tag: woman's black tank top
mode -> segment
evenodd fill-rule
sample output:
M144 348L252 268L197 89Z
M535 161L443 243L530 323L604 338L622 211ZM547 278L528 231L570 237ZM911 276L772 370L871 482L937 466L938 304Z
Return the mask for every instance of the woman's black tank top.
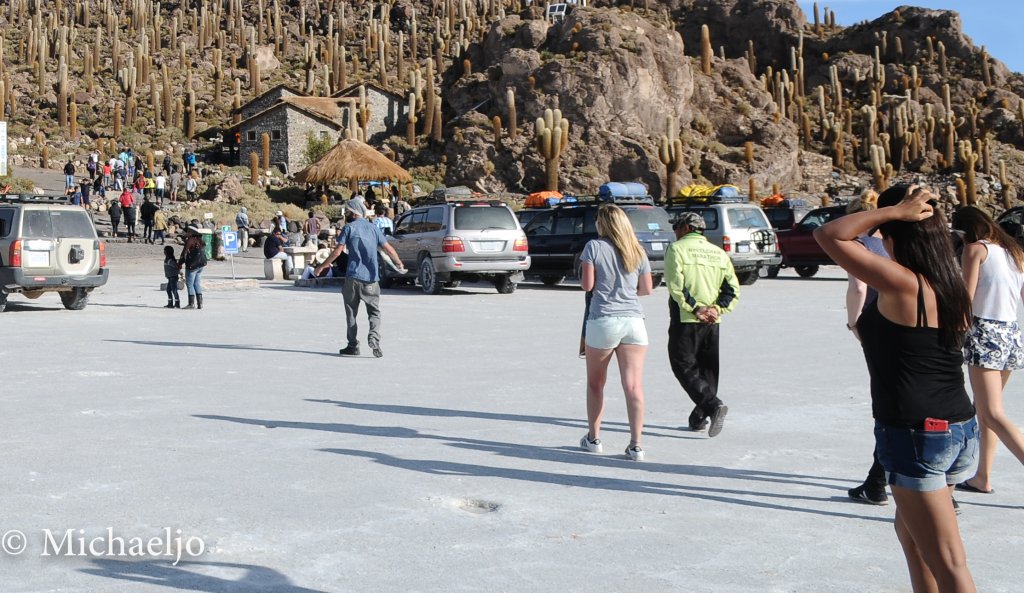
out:
M872 410L874 418L884 424L895 426L920 427L926 417L956 422L968 420L976 413L964 387L962 350L942 346L938 328L928 328L923 288L918 277L917 327L902 326L887 319L878 310L877 300L868 306L857 322L871 381Z

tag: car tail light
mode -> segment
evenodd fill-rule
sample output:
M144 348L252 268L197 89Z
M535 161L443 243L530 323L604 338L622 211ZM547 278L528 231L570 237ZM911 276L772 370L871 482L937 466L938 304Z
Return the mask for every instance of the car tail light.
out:
M442 250L443 253L450 253L465 252L465 247L461 238L455 237L446 237L443 239Z
M105 246L105 242L99 241L100 268L105 268L107 264L106 259Z
M528 243L526 237L520 237L515 240L513 248L513 252L528 252Z
M730 252L732 248L732 241L727 235L722 238L723 243L722 247L725 252Z
M22 267L22 240L16 240L11 243L9 254L9 267Z

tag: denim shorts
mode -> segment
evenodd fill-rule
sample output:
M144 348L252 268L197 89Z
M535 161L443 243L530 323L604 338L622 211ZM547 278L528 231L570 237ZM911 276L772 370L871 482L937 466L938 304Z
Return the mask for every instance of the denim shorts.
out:
M586 333L585 342L588 347L605 350L616 348L621 344L647 346L649 341L644 321L642 317L602 317L595 319L591 319L586 322Z
M976 418L967 421L949 424L949 430L942 432L930 432L919 429L889 426L876 421L874 430L877 456L886 472L888 484L916 491L925 492L937 490L965 481L974 475L978 464L979 430Z

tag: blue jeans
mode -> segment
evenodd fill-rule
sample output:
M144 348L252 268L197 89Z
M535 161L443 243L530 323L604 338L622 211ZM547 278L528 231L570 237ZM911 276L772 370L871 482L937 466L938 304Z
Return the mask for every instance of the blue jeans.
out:
M205 266L187 271L186 274L186 288L189 296L202 295L203 293L200 281L200 278Z
M74 175L65 175L66 183L66 188L70 188L76 185Z
M978 464L979 432L977 420L973 418L964 422L950 423L947 431L934 432L911 428L889 426L875 421L876 455L886 471L888 484L922 492L938 490L965 481L974 475Z

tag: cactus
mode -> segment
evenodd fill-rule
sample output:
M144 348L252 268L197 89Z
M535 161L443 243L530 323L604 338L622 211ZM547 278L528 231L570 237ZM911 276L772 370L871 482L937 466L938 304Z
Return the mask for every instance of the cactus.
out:
M517 116L514 91L511 87L506 90L507 116L507 122L509 139L514 143L518 137Z
M417 107L416 93L414 91L409 93L408 99L407 122L406 142L412 147L416 147L416 126L418 119L416 115Z
M841 121L836 121L835 113L829 113L827 118L826 129L828 133L826 140L829 144L833 158L833 167L841 169L844 165L845 159L843 139L843 129Z
M682 141L680 140L675 120L672 116L668 116L666 124L666 134L661 137L659 156L661 163L666 166L666 198L670 199L678 193L678 174L682 167L684 156Z
M711 44L709 29L707 25L702 25L701 30L701 66L702 72L706 75L711 75L712 71L712 62L713 52Z
M48 169L49 155L49 151L48 146L44 145L41 150L40 157L40 168L44 169Z
M503 127L502 122L500 116L496 115L492 119L492 127L494 135L494 144L496 149L501 149L501 139Z
M463 76L467 77L471 76L472 72L472 65L470 59L467 58L462 61L463 69Z
M115 103L114 105L112 138L115 140L119 139L121 135L122 115L121 103Z
M813 6L813 10L814 30L815 34L820 36L822 32L821 27L819 11L818 3L814 1Z
M959 143L959 148L958 155L962 164L966 180L967 205L972 205L977 203L977 193L975 172L979 158L979 155L975 152L971 143L968 139Z
M147 169L151 171L155 171L155 155L151 149L147 149L145 156L145 161Z
M69 109L69 133L71 140L78 140L79 135L78 124L78 114L77 105L72 99Z
M752 164L754 159L754 143L751 141L745 141L744 144L744 162L749 168Z
M969 206L966 185L962 178L955 179L956 195L960 207L965 207Z
M255 151L249 152L250 180L251 184L255 185L258 183L260 174L259 164L259 156Z
M755 203L758 201L758 197L756 187L756 181L752 176L748 180L748 197L749 201Z
M885 159L884 150L881 146L873 145L869 146L870 160L875 190L881 192L887 189L888 185L884 163Z
M987 88L992 86L991 66L986 48L982 46L980 54L981 66L984 84Z
M944 43L940 40L937 44L939 60L940 76L944 79L948 78L947 61L945 47Z
M1005 161L1001 159L999 162L999 175L1000 183L1002 187L1001 192L1004 207L1008 209L1012 208L1015 200L1015 190L1007 175L1006 165Z
M544 117L536 119L535 126L538 153L545 159L546 173L546 189L550 191L557 191L559 183L559 167L561 155L568 145L569 135L569 121L562 118L560 110L546 109Z
M270 134L264 131L261 135L262 161L262 170L270 170Z
M441 97L436 97L434 104L434 115L432 119L432 127L431 131L432 141L439 144L442 140L442 131L443 127L442 116L442 102Z

